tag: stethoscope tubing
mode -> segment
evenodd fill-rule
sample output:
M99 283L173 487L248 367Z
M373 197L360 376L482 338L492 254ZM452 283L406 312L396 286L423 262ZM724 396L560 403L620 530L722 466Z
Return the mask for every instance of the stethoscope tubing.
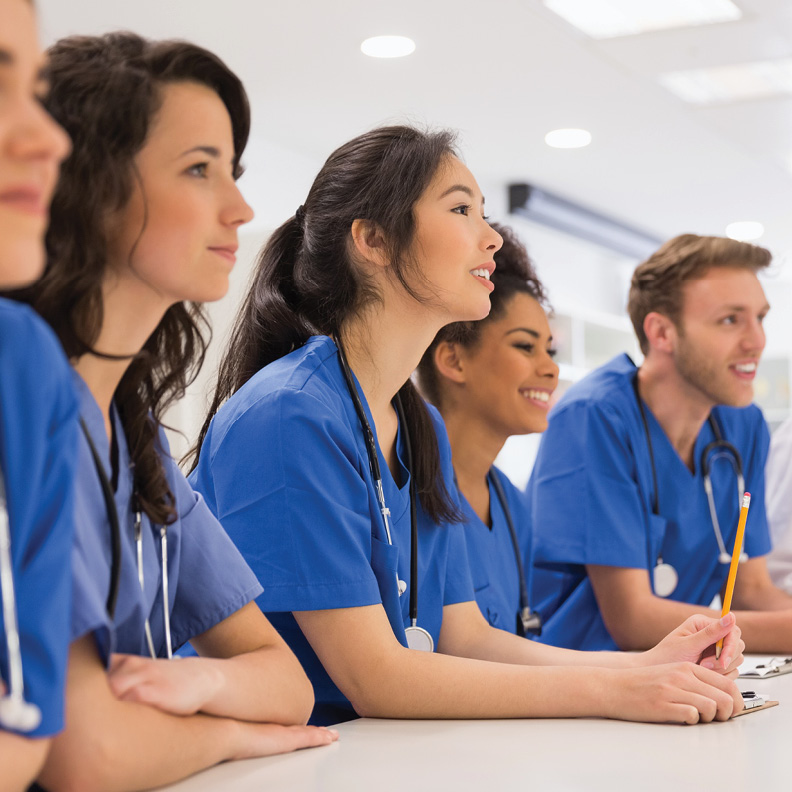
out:
M737 478L739 503L745 490L745 485L742 458L737 448L731 443L725 440L714 416L710 414L707 419L715 439L706 445L702 451L699 462L712 525L719 551L719 563L729 563L731 558L726 549L715 506L710 470L713 459L724 458L730 462ZM660 496L654 452L648 420L638 384L638 371L632 379L632 385L643 426L649 454L653 486L652 513L660 517ZM658 564L662 563L662 552L657 559Z
M86 424L81 416L80 424L90 449L92 458L102 491L111 532L111 577L106 609L111 621L115 619L115 612L120 588L121 558L122 551L120 522L111 484L104 469L102 462ZM162 576L163 616L167 658L172 659L172 638L170 628L168 581L167 527L163 525L159 527L161 551ZM135 497L134 535L136 547L136 560L139 585L144 592L144 577L142 555L142 513ZM149 619L146 616L144 627L145 636L150 655L155 660L158 656L154 648Z

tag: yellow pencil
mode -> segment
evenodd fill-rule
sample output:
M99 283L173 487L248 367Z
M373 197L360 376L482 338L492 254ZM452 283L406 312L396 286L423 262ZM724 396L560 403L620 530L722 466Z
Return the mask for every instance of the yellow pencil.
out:
M722 612L722 617L727 615L730 611L739 560L742 550L745 527L751 498L750 493L745 492L743 497L735 540L723 603ZM719 639L716 645L716 659L720 657L723 643L723 639Z

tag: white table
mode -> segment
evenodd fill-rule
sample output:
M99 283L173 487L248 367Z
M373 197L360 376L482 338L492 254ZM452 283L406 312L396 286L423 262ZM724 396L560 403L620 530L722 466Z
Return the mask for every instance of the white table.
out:
M778 707L744 715L732 721L692 726L635 724L617 721L586 719L466 721L409 721L362 719L339 725L340 740L334 745L281 756L223 764L170 787L171 792L246 791L333 792L368 790L379 792L410 792L414 790L496 792L515 790L591 791L622 790L669 792L705 791L718 792L755 789L778 790L792 788L792 751L785 742L792 737L792 674L767 680L738 680L738 686L781 702Z

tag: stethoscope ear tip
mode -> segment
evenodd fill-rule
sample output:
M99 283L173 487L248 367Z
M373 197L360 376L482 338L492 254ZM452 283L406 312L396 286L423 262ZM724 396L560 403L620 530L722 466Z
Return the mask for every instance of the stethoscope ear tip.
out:
M36 729L41 722L41 712L38 706L15 696L5 696L0 699L0 723L6 728L17 731L27 733Z

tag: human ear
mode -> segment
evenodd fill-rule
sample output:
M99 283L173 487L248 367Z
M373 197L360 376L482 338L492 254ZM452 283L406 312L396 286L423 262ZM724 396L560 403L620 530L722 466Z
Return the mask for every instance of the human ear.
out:
M655 349L661 352L670 353L674 350L678 335L677 328L670 318L657 312L651 312L646 315L643 325L644 332L649 343L650 349Z
M435 348L433 357L435 366L439 374L446 379L458 384L465 384L466 379L463 355L463 351L460 345L453 342L445 341L441 341Z
M361 219L354 219L351 228L351 237L357 253L366 261L380 267L388 266L390 262L387 253L387 247L384 235L380 227L372 221Z

